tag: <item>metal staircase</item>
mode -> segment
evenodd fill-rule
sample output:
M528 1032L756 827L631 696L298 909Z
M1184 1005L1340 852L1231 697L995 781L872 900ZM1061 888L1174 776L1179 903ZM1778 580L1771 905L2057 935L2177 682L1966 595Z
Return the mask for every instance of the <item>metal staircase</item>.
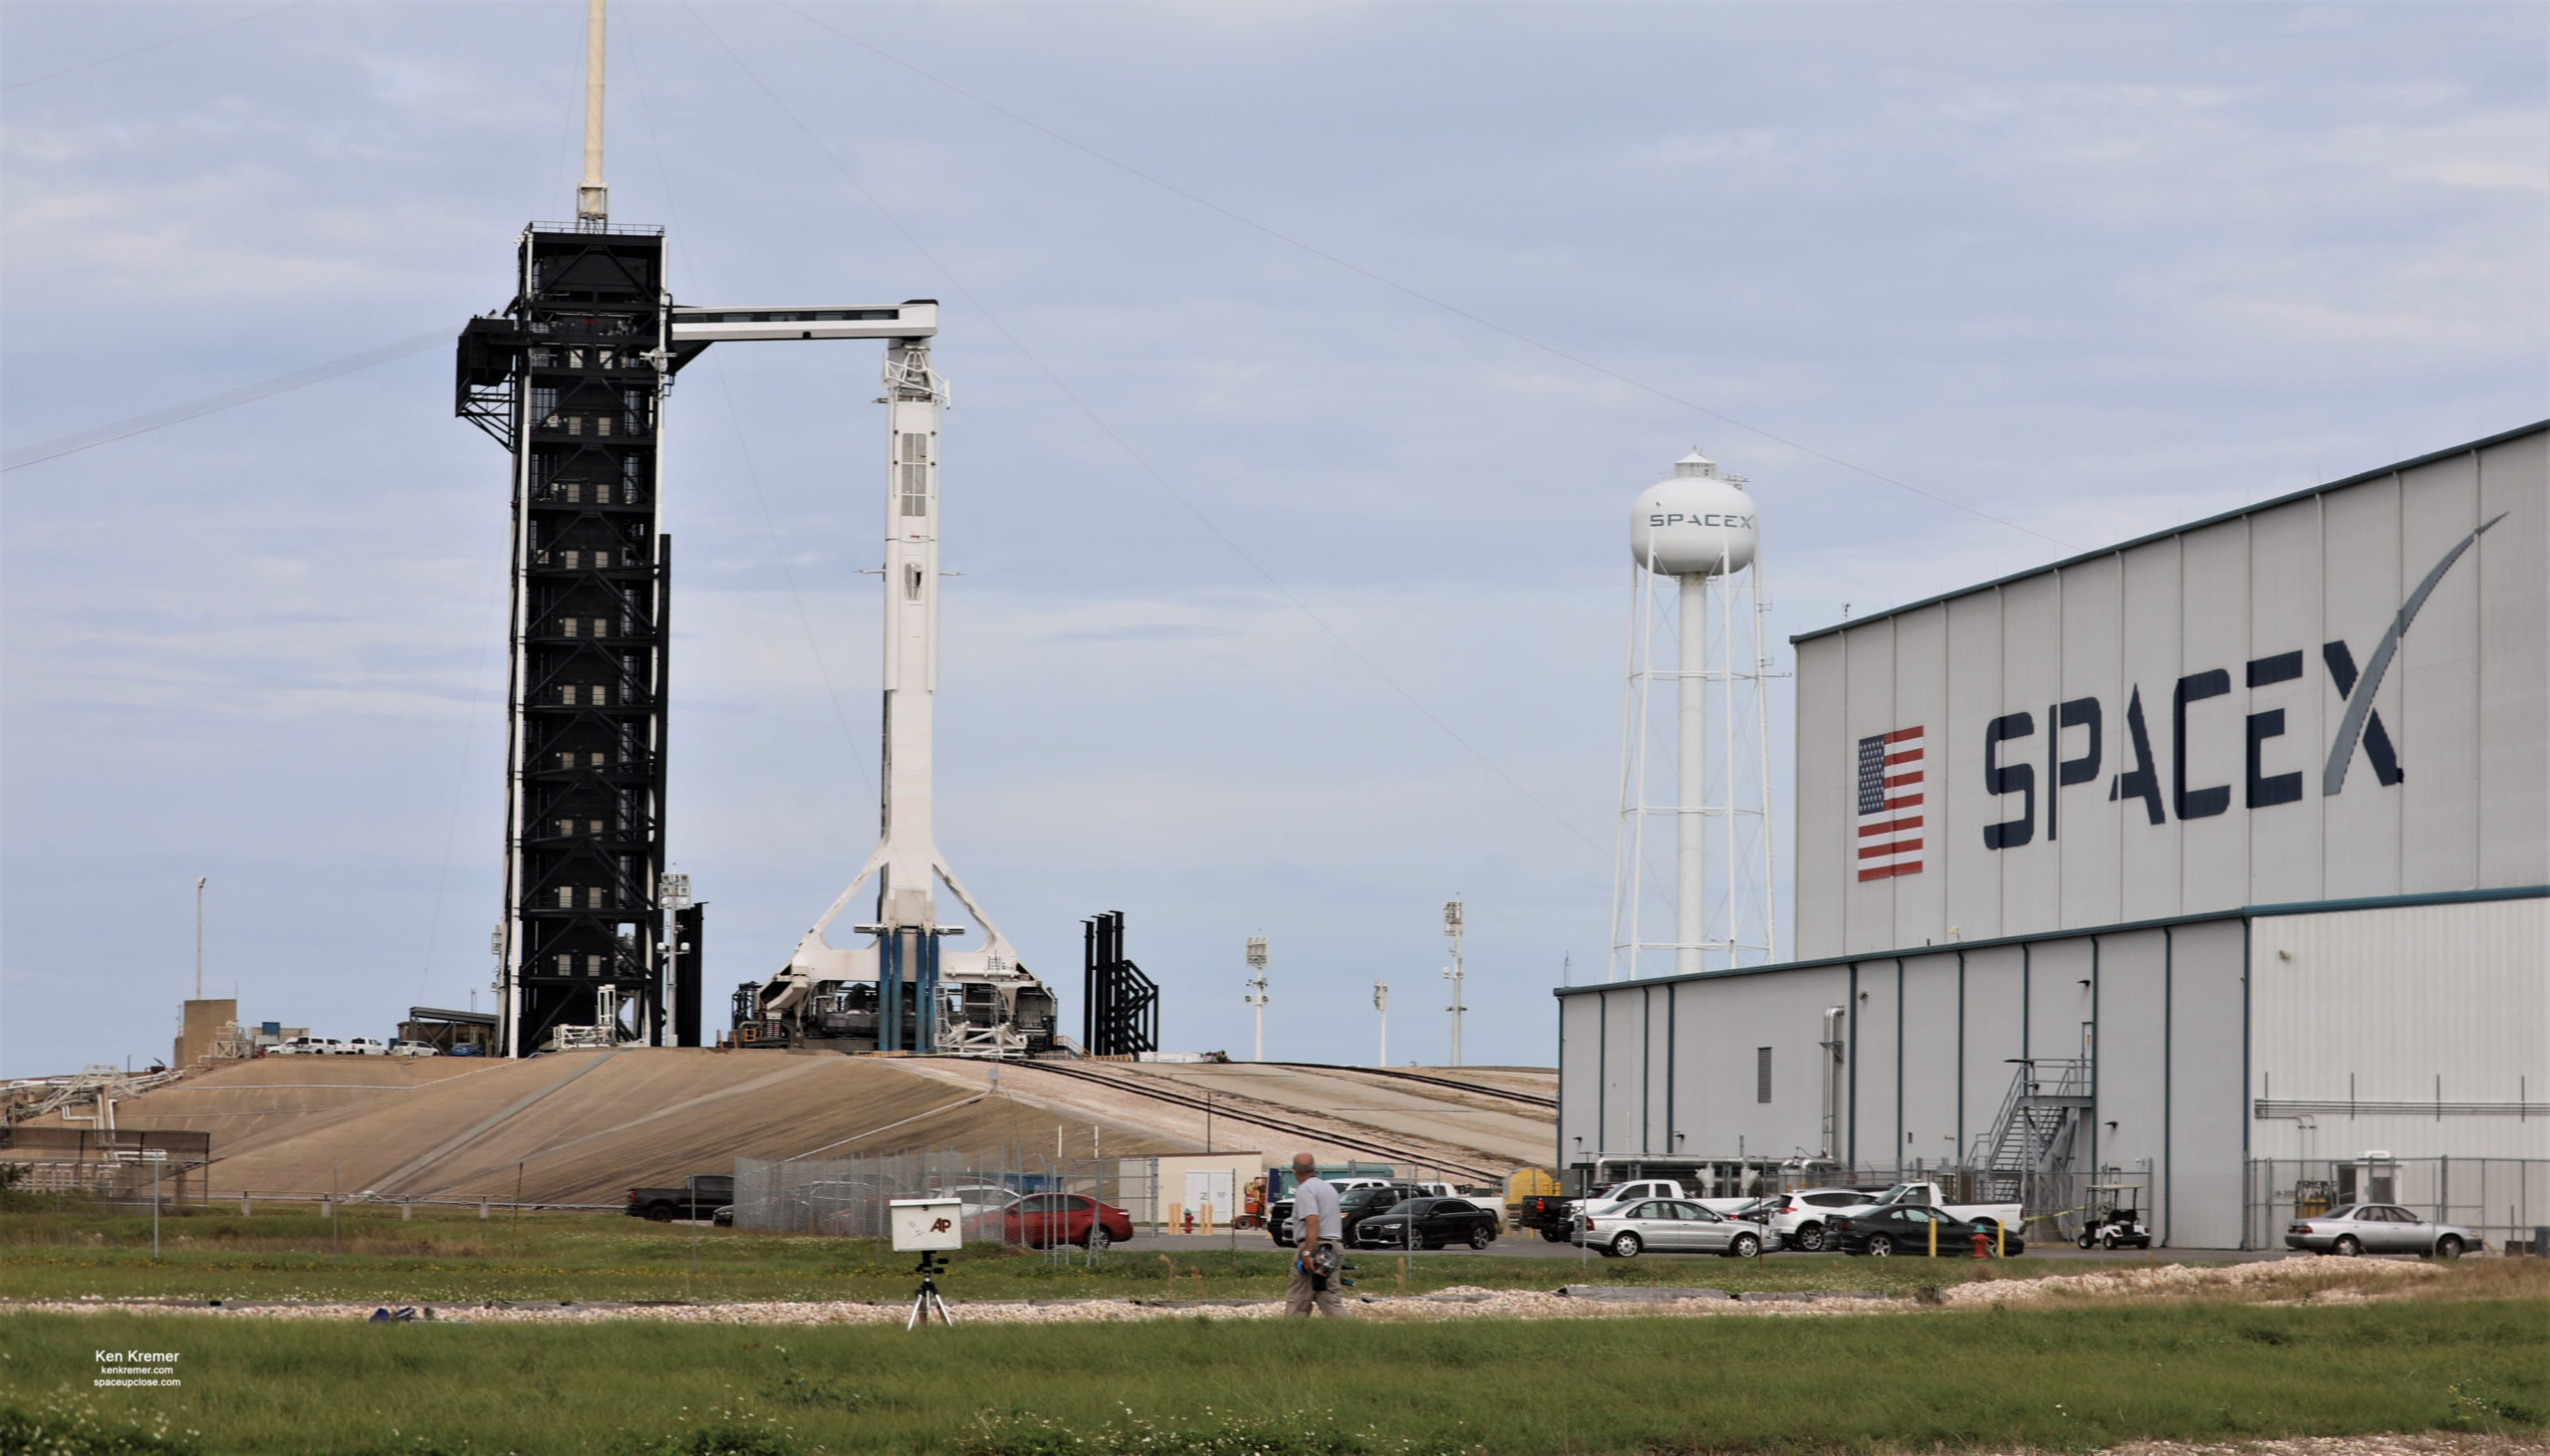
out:
M2019 1199L2034 1180L2068 1167L2079 1127L2094 1109L2094 1068L2088 1058L2021 1060L1990 1131L1979 1136L1968 1162L1992 1186L1996 1197Z

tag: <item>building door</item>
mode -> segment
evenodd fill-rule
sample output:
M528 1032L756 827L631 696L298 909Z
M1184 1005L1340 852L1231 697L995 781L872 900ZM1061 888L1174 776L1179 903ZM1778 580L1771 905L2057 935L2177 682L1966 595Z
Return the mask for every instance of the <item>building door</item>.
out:
M1194 1211L1200 1224L1208 1222L1227 1223L1233 1214L1234 1173L1228 1170L1188 1170L1184 1175L1185 1182L1183 1208Z

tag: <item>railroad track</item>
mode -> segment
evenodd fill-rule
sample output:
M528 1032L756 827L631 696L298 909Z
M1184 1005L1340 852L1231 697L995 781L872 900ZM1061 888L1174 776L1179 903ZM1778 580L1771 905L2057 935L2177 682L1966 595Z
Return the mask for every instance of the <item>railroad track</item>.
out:
M1210 1114L1214 1117L1312 1137L1357 1152L1375 1154L1391 1161L1444 1169L1484 1182L1503 1183L1506 1173L1488 1167L1466 1164L1414 1149L1375 1141L1369 1137L1314 1129L1304 1125L1309 1118L1334 1123L1344 1120L1327 1113L1299 1112L1288 1117L1236 1107L1219 1095L1208 1102L1205 1097L1152 1083L1149 1079L1059 1062L1040 1061L1028 1064L1035 1069Z
M1328 1064L1272 1063L1263 1064L1326 1072L1341 1072L1432 1086L1449 1090L1522 1102L1541 1109L1556 1111L1557 1099L1476 1083L1388 1069L1356 1067Z

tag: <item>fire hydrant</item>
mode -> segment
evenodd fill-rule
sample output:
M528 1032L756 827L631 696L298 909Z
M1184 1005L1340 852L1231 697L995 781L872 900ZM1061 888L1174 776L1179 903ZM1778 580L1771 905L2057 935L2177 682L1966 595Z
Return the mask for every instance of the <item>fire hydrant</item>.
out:
M1184 1209L1182 1213L1182 1232L1192 1234L1195 1229L1195 1216L1192 1209Z
M1976 1259L1985 1259L1989 1257L1990 1237L1982 1229L1976 1229L1972 1235L1972 1257Z

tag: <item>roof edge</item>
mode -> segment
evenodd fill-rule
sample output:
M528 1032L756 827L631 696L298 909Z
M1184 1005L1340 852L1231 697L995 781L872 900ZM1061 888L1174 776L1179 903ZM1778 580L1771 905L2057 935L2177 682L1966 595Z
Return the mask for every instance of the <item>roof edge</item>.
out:
M1898 607L1791 635L1788 640L1791 645L1939 605L1963 597L1994 590L2031 578L2062 570L2295 502L2477 451L2550 430L2550 419L2546 419L2255 503L2194 521Z
M1682 982L1839 967L1853 964L2147 931L2202 923L2356 911L2550 898L2550 883L2296 902L2254 904L2095 926L2039 930L1979 940L1956 940L1843 954L1795 961L1550 988L1556 998Z

